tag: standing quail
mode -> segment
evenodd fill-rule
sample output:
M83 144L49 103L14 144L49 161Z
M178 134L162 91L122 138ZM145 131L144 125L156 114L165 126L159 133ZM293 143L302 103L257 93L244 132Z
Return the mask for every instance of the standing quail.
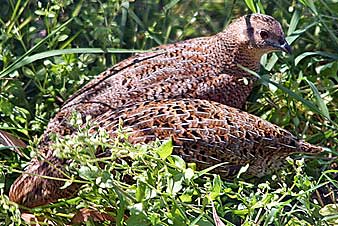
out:
M139 103L113 111L108 111L95 120L90 131L94 134L98 128L105 129L112 138L116 137L119 129L119 122L122 118L124 128L131 143L147 143L158 139L163 140L172 138L174 146L173 154L180 155L188 162L195 162L199 170L221 163L229 163L215 169L214 172L218 173L223 177L236 174L241 167L250 164L247 173L251 175L261 176L281 165L284 158L293 153L320 153L324 148L315 146L298 139L289 132L258 117L228 106L215 102L196 99L183 99L181 100L165 100ZM62 173L54 168L61 168L68 160L61 160L50 155L46 161L33 160L25 173L11 186L10 199L25 206L30 207L41 205L74 195L80 185L74 184L66 189L59 190L64 182L57 180L50 180L32 175L36 174L46 176L63 178Z

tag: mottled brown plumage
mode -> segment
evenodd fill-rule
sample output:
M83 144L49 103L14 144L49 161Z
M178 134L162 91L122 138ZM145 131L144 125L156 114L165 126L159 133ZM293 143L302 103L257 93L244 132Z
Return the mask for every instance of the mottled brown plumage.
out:
M257 118L221 104L242 108L251 91L256 78L238 67L239 64L254 71L258 70L261 56L266 53L281 50L290 53L290 46L286 43L280 24L272 17L259 14L252 14L237 19L222 32L213 36L193 39L173 44L160 46L149 52L140 54L123 61L104 72L72 96L50 122L40 145L41 154L53 165L33 159L26 172L41 175L63 177L55 168L67 163L55 157L50 145L49 134L55 133L61 136L77 132L67 121L74 111L81 113L84 124L87 116L114 135L118 119L121 113L127 127L135 128L135 132L131 137L131 143L148 142L155 138L164 139L173 136L176 145L175 152L181 155L188 161L196 161L200 169L224 161L230 161L228 168L217 169L225 175L232 171L236 171L242 164L251 163L250 173L263 174L274 161L279 162L277 157L283 157L291 152L318 150L298 140L287 132ZM10 192L11 200L29 207L36 206L52 202L59 198L71 196L79 186L75 184L67 190L58 190L64 183L56 180L51 180L24 173L13 185ZM143 118L131 115L129 111L140 114ZM271 157L268 153L275 153ZM125 109L126 105L132 107Z
M248 173L257 176L263 176L266 172L279 166L284 157L293 153L301 152L306 153L317 153L323 150L321 147L314 146L298 139L289 132L258 117L237 109L216 102L194 99L184 99L180 100L169 100L148 102L137 104L127 107L115 112L107 112L95 120L99 128L104 128L112 136L116 135L119 123L119 119L123 121L123 126L129 135L129 141L132 143L146 143L160 139L164 140L172 137L175 149L174 153L179 155L189 162L196 162L199 169L209 167L222 162L227 162L230 164L217 168L215 171L221 174L223 177L245 165L250 164Z
M174 154L182 156L188 162L196 162L198 169L203 169L219 163L228 163L213 170L224 177L237 173L241 166L249 164L248 175L262 176L272 169L278 169L285 157L293 153L320 153L324 148L315 146L298 139L289 132L255 116L242 111L219 103L195 99L183 99L181 100L169 100L146 102L107 112L96 119L91 129L92 133L96 133L97 128L106 129L112 138L116 137L119 126L119 120L123 120L123 127L129 136L129 142L134 143L147 143L158 139L163 140L172 138L174 145ZM59 190L64 182L55 180L48 180L44 178L23 174L11 188L10 199L25 206L33 207L55 201L59 198L72 196L80 185L73 184L70 188ZM27 173L61 178L64 176L54 167L61 167L69 162L50 156L44 161L33 160L32 165L28 168Z
M241 17L229 25L224 31L213 36L193 39L173 44L160 46L147 53L140 54L123 61L104 72L72 96L68 100L57 115L49 124L45 134L56 132L62 134L71 133L72 129L67 124L67 119L73 111L81 112L84 117L89 115L94 118L104 113L126 105L132 103L154 100L185 98L205 99L214 101L238 108L242 108L253 87L256 78L238 67L239 64L254 71L259 69L261 56L266 53L281 50L289 52L290 47L285 40L281 25L275 19L270 16L258 14L254 14Z

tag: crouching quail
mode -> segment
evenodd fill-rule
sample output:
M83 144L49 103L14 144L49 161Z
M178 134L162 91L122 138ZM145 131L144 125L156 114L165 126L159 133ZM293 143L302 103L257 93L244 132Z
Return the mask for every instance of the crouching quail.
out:
M200 170L219 163L227 163L213 170L224 177L236 173L243 166L249 163L248 174L262 176L272 169L279 167L285 157L293 153L306 153L313 154L322 152L323 148L309 144L297 138L287 131L260 118L235 108L215 102L196 99L182 99L180 100L168 100L145 102L136 104L112 111L108 111L94 120L91 132L96 133L98 128L105 129L112 138L116 137L119 126L119 121L122 120L125 131L129 137L129 143L147 143L158 139L163 140L172 138L174 146L173 154L180 155L188 162L195 162ZM80 185L76 183L65 189L59 190L64 183L63 181L45 178L50 177L63 178L62 167L68 160L62 160L49 155L45 161L33 160L25 173L15 181L10 190L10 199L25 206L32 207L55 201L60 198L70 197L75 194Z

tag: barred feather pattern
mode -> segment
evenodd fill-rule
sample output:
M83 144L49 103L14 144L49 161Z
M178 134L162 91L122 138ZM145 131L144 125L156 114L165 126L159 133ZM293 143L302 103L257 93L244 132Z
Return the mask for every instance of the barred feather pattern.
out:
M253 87L256 78L237 66L241 65L253 71L259 70L261 56L272 51L283 51L290 52L290 48L287 44L280 24L270 16L258 14L242 16L230 24L224 31L212 36L192 39L168 45L163 45L129 58L106 70L69 98L48 125L40 144L41 155L45 160L33 159L23 175L18 178L11 187L9 196L11 200L28 207L43 205L58 199L72 196L80 185L74 184L68 188L59 190L63 183L59 180L50 180L40 176L65 177L61 172L66 162L57 158L51 146L50 134L61 136L76 134L77 130L69 123L69 119L75 111L82 115L82 124L86 124L89 116L94 126L91 131L95 133L98 128L107 130L111 137L115 137L119 119L123 119L125 128L131 130L129 137L131 143L147 143L156 139L164 140L172 137L175 145L174 153L180 155L189 162L195 162L200 169L222 162L228 162L229 164L215 170L224 176L234 174L243 165L250 163L249 173L262 176L268 169L279 164L284 156L296 152L307 152L316 153L323 150L299 140L288 132L254 116L236 109L242 108ZM261 35L263 30L265 35Z
M116 136L116 132L119 125L119 120L122 120L124 129L128 132L130 142L135 143L147 143L157 139L165 140L171 137L174 143L174 154L181 155L187 162L196 162L200 170L221 163L226 162L230 163L214 170L223 176L227 176L246 164L250 165L248 173L257 176L262 176L272 169L276 169L287 155L294 153L318 153L324 150L322 147L315 146L298 139L289 132L256 116L247 113L238 109L227 106L216 102L194 99L183 99L181 100L169 100L146 102L133 105L114 112L108 112L95 119L94 123L98 126L92 129L94 132L98 127L107 131L112 137Z
M285 157L293 153L303 153L314 154L322 152L323 148L305 142L297 138L287 131L258 117L237 109L216 102L194 99L183 99L179 100L166 100L146 102L135 104L113 111L109 111L92 121L86 122L91 124L90 132L95 135L98 130L104 129L114 140L120 131L120 122L123 122L123 130L128 136L129 142L136 144L148 143L157 140L165 140L172 138L174 146L173 153L180 156L188 162L195 162L199 171L219 163L227 163L214 169L213 172L218 173L224 178L236 175L241 167L249 164L247 175L262 176L272 170L276 170L282 163ZM60 190L64 182L59 180L43 178L48 177L64 178L62 171L64 166L70 160L61 160L51 155L42 160L34 159L24 174L19 177L11 188L10 199L27 207L39 206L59 199L73 196L81 185L74 183L66 189ZM50 149L50 145L45 147ZM42 175L43 177L34 175Z
M49 133L53 132L62 135L74 133L74 129L67 124L67 119L73 111L79 112L85 117L89 115L94 118L106 112L134 103L167 99L192 98L214 101L238 108L243 108L246 100L251 91L256 80L254 76L238 67L239 64L253 71L259 70L261 56L266 53L281 50L275 47L285 41L283 32L280 23L270 16L258 14L254 14L238 18L223 31L213 36L196 38L172 44L159 46L146 53L139 54L123 61L102 73L95 79L90 82L68 99L58 114L51 120L45 133L46 140ZM272 42L278 43L273 46L266 41L262 39L259 32L264 29L269 32Z

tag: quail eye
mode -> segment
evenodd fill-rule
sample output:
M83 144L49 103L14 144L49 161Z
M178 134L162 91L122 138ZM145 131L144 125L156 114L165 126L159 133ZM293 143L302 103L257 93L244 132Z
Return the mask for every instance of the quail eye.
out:
M267 31L262 30L261 32L260 30L260 34L261 38L265 40L266 39L270 36L269 35Z

